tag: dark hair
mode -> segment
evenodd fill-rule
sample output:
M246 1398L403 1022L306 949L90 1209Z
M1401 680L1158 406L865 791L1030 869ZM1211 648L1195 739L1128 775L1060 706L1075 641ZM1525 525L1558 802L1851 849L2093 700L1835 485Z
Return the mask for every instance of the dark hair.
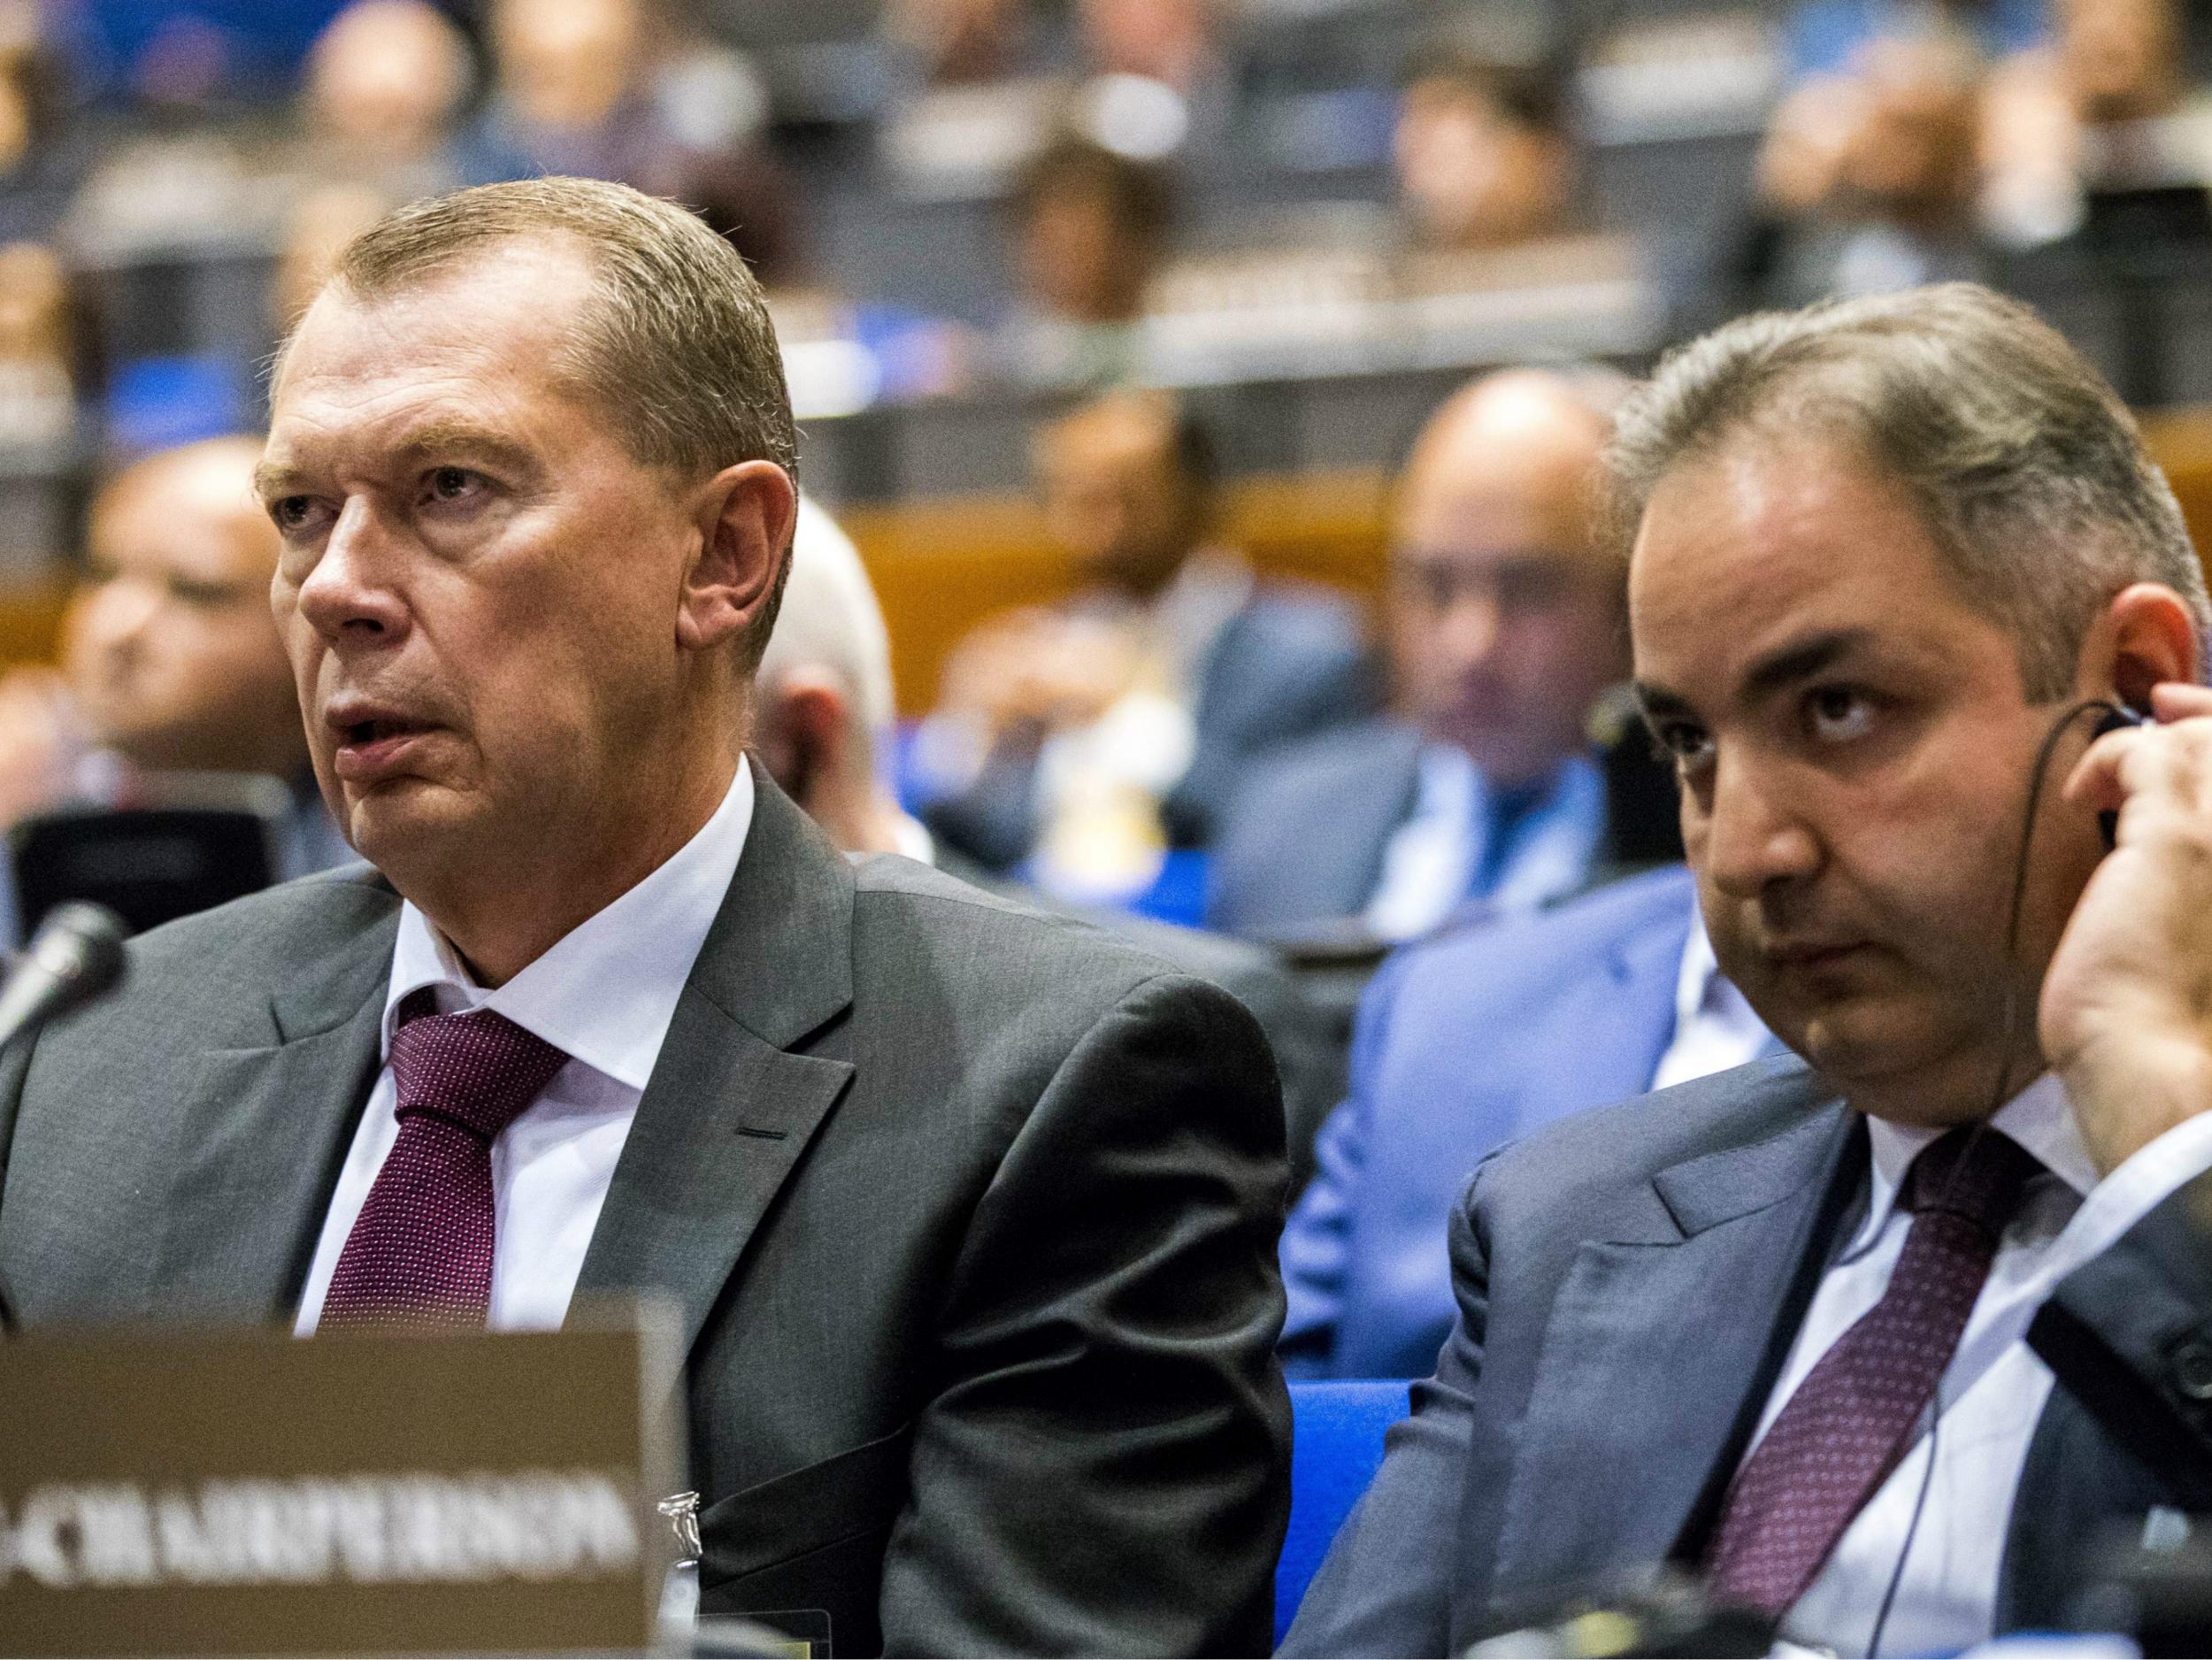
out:
M1544 136L1563 141L1571 137L1569 96L1561 77L1548 68L1506 62L1484 56L1457 43L1443 42L1425 47L1409 60L1400 82L1405 90L1424 85L1443 85L1468 98L1486 101L1512 125Z
M1106 199L1116 222L1144 241L1156 242L1164 239L1173 219L1173 194L1168 176L1161 168L1139 161L1074 134L1064 134L1048 142L1022 170L1009 194L1008 207L1018 219L1029 219L1046 199L1066 193L1093 193Z

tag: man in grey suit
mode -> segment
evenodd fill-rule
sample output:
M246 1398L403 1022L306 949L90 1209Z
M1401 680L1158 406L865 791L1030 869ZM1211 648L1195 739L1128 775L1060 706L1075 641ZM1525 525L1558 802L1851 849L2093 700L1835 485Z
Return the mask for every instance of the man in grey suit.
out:
M555 1326L589 1295L650 1290L677 1303L688 1346L685 1404L703 1535L703 1610L827 1624L834 1653L1249 1652L1268 1632L1271 1563L1285 1517L1286 1398L1273 1362L1283 1127L1261 1034L1233 1000L1146 956L893 859L849 865L743 756L748 688L772 621L795 521L794 427L760 291L726 243L681 211L614 185L549 179L471 191L406 207L356 241L284 350L259 491L285 542L273 593L324 791L365 867L279 889L137 941L123 994L55 1029L0 1074L0 1265L27 1326L100 1319L288 1320L297 1328Z
M2177 504L2116 397L2074 351L2021 306L1956 286L1736 323L1674 356L1624 412L1612 451L1641 703L1681 775L1685 838L1717 961L1800 1059L1767 1061L1545 1128L1478 1168L1450 1227L1458 1324L1289 1634L1297 1654L1438 1654L1671 1561L1792 1641L1843 1653L1951 1653L2001 1632L2063 1623L2088 1547L2212 1500L2212 1031L2202 994L2212 964L2212 695L2200 685L2210 606ZM2117 704L2149 711L2151 724L2091 736ZM2097 815L2115 809L2118 850L2107 858Z

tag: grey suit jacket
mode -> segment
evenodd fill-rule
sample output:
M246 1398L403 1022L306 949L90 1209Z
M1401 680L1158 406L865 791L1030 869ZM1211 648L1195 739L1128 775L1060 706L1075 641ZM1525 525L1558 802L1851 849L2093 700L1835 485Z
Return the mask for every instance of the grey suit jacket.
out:
M764 776L746 853L680 999L583 1264L578 1295L651 1287L680 1304L689 1346L686 1402L694 1483L703 1495L703 1606L709 1614L826 1610L836 1653L1252 1653L1265 1646L1273 1560L1286 1512L1287 1400L1271 1352L1283 1312L1273 1259L1283 1193L1283 1125L1262 1036L1233 999L1088 929L1029 912L898 858L850 866ZM373 1080L399 899L360 868L285 887L140 938L123 992L56 1028L0 1073L0 1268L27 1326L104 1319L285 1320L295 1306L335 1177Z
M1486 1159L1471 1181L1452 1223L1453 1275L1460 1317L1431 1380L1415 1386L1414 1415L1392 1431L1384 1466L1315 1579L1283 1650L1298 1655L1448 1655L1583 1591L1620 1584L1669 1559L1695 1562L1823 1271L1863 1212L1867 1146L1863 1123L1794 1057L1764 1062L1551 1126ZM2163 1504L2194 1512L2212 1502L2212 1406L2188 1393L2212 1371L2212 1242L2192 1217L2212 1213L2212 1176L2179 1191L2109 1250L2064 1281L2029 1333L2057 1381L2034 1435L2011 1517L1997 1614L2000 1631L2056 1625L2078 1581L2078 1551L2106 1526Z

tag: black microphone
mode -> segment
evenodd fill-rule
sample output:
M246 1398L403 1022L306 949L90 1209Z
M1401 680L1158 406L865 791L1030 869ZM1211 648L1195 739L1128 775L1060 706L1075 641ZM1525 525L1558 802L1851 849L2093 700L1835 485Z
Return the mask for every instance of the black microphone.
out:
M126 926L115 913L100 904L72 901L51 911L0 985L0 1050L57 1017L111 990L124 975Z

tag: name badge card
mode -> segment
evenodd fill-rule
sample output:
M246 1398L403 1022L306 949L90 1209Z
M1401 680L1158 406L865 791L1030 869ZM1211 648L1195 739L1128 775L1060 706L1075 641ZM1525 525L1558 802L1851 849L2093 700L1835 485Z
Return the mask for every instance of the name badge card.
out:
M0 1346L0 1653L33 1655L200 1655L635 1651L649 1648L674 1539L654 1504L681 1482L671 1407L676 1374L673 1336L649 1320L605 1329L427 1338L335 1335L302 1341L277 1333L34 1334Z

